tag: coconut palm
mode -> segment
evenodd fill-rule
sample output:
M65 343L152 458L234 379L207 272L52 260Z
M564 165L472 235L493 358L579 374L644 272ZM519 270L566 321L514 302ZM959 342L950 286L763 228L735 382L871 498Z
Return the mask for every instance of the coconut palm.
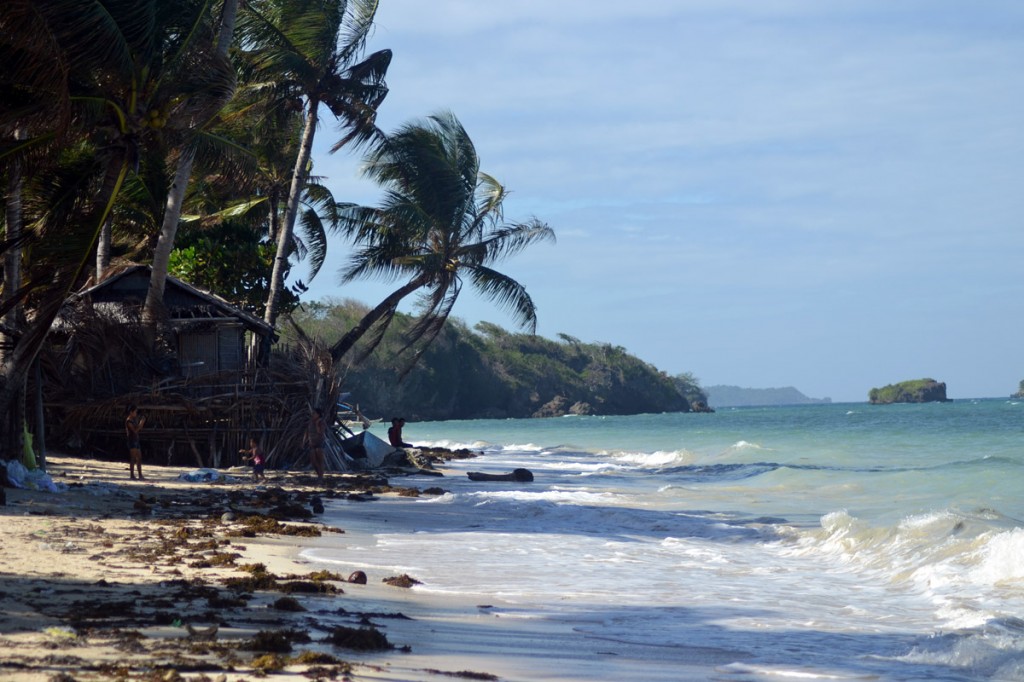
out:
M244 37L242 55L256 76L262 76L268 87L273 81L279 90L282 85L303 101L305 118L299 149L295 161L283 220L277 236L277 249L264 316L265 321L274 325L279 313L279 301L291 251L295 224L300 208L300 200L309 170L312 146L322 104L327 106L346 132L334 146L332 152L350 142L363 143L377 135L375 124L376 109L387 93L384 78L392 56L389 50L378 51L361 60L378 5L377 0L250 0L239 18L239 27Z
M507 191L496 179L480 171L478 153L464 128L453 114L446 112L405 126L377 146L367 157L363 174L377 181L386 192L380 207L349 210L349 229L361 246L341 273L342 284L363 277L378 277L388 280L406 278L406 282L370 311L330 349L336 363L369 331L375 329L363 354L368 353L379 343L400 302L414 292L424 290L420 306L421 314L402 353L418 344L408 368L440 330L451 311L466 281L484 296L513 313L515 321L532 332L536 326L536 307L523 286L490 266L538 241L555 239L551 228L536 219L520 222L505 222L502 210Z
M222 113L218 132L235 140L246 148L255 160L255 167L243 179L235 174L225 174L221 169L198 166L194 191L189 199L188 234L187 241L195 242L214 230L238 233L248 230L251 244L239 244L239 252L252 254L254 247L262 254L266 250L272 251L268 267L259 267L243 279L261 284L246 289L245 306L250 309L254 297L262 293L258 308L262 311L266 300L273 259L273 245L277 243L302 127L301 106L281 106L270 97L243 86L229 108ZM300 197L300 211L293 231L291 248L296 260L308 263L307 281L312 280L322 267L327 252L328 234L339 230L341 219L340 211L345 205L337 202L328 188L315 176L307 176ZM240 305L244 301L231 299L227 291L211 287ZM227 266L229 271L238 267L238 263ZM184 262L178 253L174 258L180 263ZM229 251L234 247L224 244Z
M175 174L168 193L160 231L153 255L150 284L144 306L143 317L150 325L154 324L157 317L157 311L162 308L162 304L170 255L173 249L184 200L196 155L196 139L193 135L191 140L187 138L177 158ZM220 26L214 53L218 63L228 64L228 50L233 38L239 0L224 0L221 15ZM194 119L191 123L197 128L201 127L206 121Z
M210 0L7 0L0 4L0 56L5 66L0 85L0 170L8 174L15 162L21 163L26 189L34 185L55 188L59 179L69 191L51 195L61 200L30 215L26 207L24 224L34 237L33 266L38 252L47 251L50 257L44 283L34 301L35 313L4 359L0 380L0 410L10 415L9 408L23 389L25 377L64 299L81 281L100 232L127 177L147 151L165 146L182 121L200 119L221 106L232 75L212 53L213 24ZM88 173L77 181L54 170L76 168ZM69 152L77 155L72 166L65 163ZM21 429L3 428L5 437ZM2 444L13 448L13 439Z

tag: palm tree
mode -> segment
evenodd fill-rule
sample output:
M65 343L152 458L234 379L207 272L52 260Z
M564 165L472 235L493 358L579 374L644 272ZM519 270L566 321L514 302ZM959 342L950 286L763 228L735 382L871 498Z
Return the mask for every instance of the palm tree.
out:
M164 146L177 122L203 118L212 106L219 108L222 95L214 85L219 79L216 59L212 59L210 0L134 0L126 3L107 0L12 0L0 4L0 55L5 65L0 90L0 171L10 172L15 162L24 162L25 185L52 186L60 178L71 191L52 195L61 197L60 205L45 206L23 222L34 238L33 265L38 251L49 251L51 259L34 303L35 313L4 359L0 374L0 411L10 417L31 366L60 307L72 289L81 283L90 255L126 179L146 150ZM21 425L10 422L3 427L5 450L15 447ZM59 168L76 168L88 173L76 181L53 171ZM78 155L85 148L88 158L76 157L73 167L64 163L70 149ZM12 131L24 131L24 140L14 137ZM45 116L49 100L53 115Z
M503 220L503 203L508 193L496 179L480 171L476 149L464 128L452 113L444 112L405 126L385 140L367 156L364 174L378 182L386 192L380 208L353 208L349 213L349 230L363 246L355 253L341 275L342 284L360 277L375 276L390 280L407 277L407 281L370 311L331 348L331 358L338 362L372 328L376 328L364 355L377 346L403 298L425 288L420 317L401 353L419 343L420 347L409 364L409 368L441 329L467 280L479 293L512 312L517 323L533 332L536 326L536 307L523 286L490 266L538 241L555 239L553 229L536 219L508 223Z
M264 80L286 84L294 96L304 99L305 120L299 148L295 161L283 221L277 235L277 249L264 316L266 323L275 324L279 311L279 297L283 288L301 196L309 170L312 146L322 103L328 107L347 132L333 147L332 152L351 142L364 143L378 134L375 125L376 109L387 94L384 78L391 59L390 50L377 51L359 62L371 31L378 4L377 0L250 0L238 23L244 36L243 56L256 74L263 74Z
M224 172L220 167L207 168L200 164L194 185L195 190L189 199L188 238L193 241L204 239L203 232L215 230L250 234L249 244L239 244L239 251L252 254L254 246L260 251L271 250L271 258L266 269L259 267L242 279L261 284L246 291L245 307L250 309L257 292L262 292L258 308L264 309L273 260L273 245L277 243L302 127L301 103L282 106L276 98L243 86L230 106L221 115L217 132L245 147L255 161L255 167L242 177ZM291 249L297 260L308 262L307 280L315 279L326 257L329 233L340 231L342 209L347 206L336 201L331 192L316 176L307 175L300 197L300 207L292 237ZM211 288L232 300L225 290ZM228 271L237 267L238 263L228 265Z
M175 174L168 193L160 231L153 255L150 284L143 311L143 318L152 328L162 304L170 255L173 249L182 209L196 154L195 138L187 139L178 156ZM218 63L233 76L233 71L228 71L228 49L232 41L239 0L224 0L222 9L220 25L214 55ZM197 120L190 122L198 128L202 126L206 121Z

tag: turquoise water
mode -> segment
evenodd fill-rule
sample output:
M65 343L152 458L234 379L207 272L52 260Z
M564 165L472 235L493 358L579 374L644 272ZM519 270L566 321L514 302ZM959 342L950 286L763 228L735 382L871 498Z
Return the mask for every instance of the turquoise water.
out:
M494 599L539 618L566 624L575 639L565 646L618 657L605 679L671 679L670 666L699 650L717 652L716 674L733 681L800 677L839 679L1024 679L1024 403L1001 399L936 404L875 406L864 404L728 409L716 413L410 423L405 434L412 443L473 447L483 456L454 463L445 480L422 480L422 485L442 484L448 493L436 498L392 500L343 519L375 538L366 553L320 551L315 560L355 566L366 560L415 573L426 592ZM529 468L537 478L533 484L475 483L461 475L466 470L501 472L517 467ZM584 675L556 679L595 679L591 669Z
M490 450L494 448L593 453L594 461L617 473L662 476L655 484L686 485L691 493L711 500L719 493L749 491L731 498L739 511L777 504L775 512L825 514L841 505L869 518L898 516L948 508L994 508L1009 516L1024 518L1024 498L1019 491L1024 478L1024 401L982 400L912 405L848 404L726 409L712 414L665 414L622 417L571 417L535 420L480 420L413 424L406 428L413 438L428 442L472 445Z

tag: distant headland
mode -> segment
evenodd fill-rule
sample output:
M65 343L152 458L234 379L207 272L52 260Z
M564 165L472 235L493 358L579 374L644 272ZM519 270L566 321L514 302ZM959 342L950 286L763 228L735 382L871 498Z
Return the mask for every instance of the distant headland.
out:
M888 385L881 388L872 388L869 392L868 396L870 404L915 403L938 402L950 402L946 394L946 384L929 378L910 380Z
M738 386L718 385L704 388L708 398L708 404L713 407L745 407L814 404L831 403L831 399L827 397L822 399L810 398L793 387L771 388L743 388Z

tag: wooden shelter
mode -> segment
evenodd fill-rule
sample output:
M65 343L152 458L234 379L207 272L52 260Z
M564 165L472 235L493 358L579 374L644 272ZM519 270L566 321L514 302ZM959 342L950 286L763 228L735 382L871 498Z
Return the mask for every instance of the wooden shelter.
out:
M232 305L215 294L201 290L179 279L168 275L163 300L166 325L172 335L174 368L178 376L188 378L212 374L234 374L241 379L252 366L254 360L249 350L257 345L246 341L246 332L260 339L272 339L275 335L273 327L255 316ZM132 319L145 302L151 275L151 267L144 265L134 265L115 273L75 296L75 300L84 302L96 309L103 308L127 321Z
M257 363L253 349L274 339L273 327L215 295L168 276L162 318L155 340L140 321L150 277L150 266L134 265L117 271L69 299L53 330L43 384L47 418L56 442L94 454L121 457L125 454L124 419L128 406L134 404L148 417L142 435L144 459L151 462L206 466L228 466L240 463L239 452L252 437L262 442L271 465L287 467L305 463L302 439L312 400L337 393L333 368L319 357L293 349L273 354L262 364ZM328 465L334 470L347 468L342 449L328 446Z

